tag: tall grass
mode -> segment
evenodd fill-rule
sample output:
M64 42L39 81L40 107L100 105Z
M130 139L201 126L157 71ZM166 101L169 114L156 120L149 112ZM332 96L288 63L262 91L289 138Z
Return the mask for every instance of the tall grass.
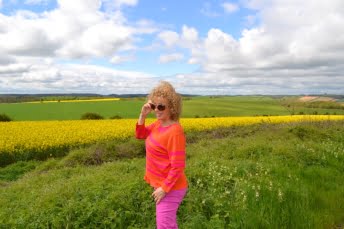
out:
M189 180L189 191L179 210L178 217L180 228L337 228L344 226L344 135L344 121L322 122L271 124L261 124L249 126L225 128L208 131L187 133L187 176ZM152 191L143 181L145 159L140 152L131 159L131 154L144 148L142 141L130 150L125 151L135 140L127 145L117 146L110 143L70 152L65 158L49 160L45 162L37 162L34 168L15 181L3 180L0 184L0 224L4 228L86 228L154 228L155 221L154 203L150 195ZM100 158L100 163L88 163L92 157ZM122 157L111 156L112 150ZM102 154L94 154L94 152L105 152Z

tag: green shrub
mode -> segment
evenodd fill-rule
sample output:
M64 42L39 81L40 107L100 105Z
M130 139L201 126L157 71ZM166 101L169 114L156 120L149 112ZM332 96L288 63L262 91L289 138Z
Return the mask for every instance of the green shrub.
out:
M95 120L104 119L104 117L96 113L95 113L90 112L86 113L81 116L81 120Z
M7 122L12 121L12 120L8 115L4 114L0 114L0 122Z
M110 119L122 119L122 117L118 115L113 115L115 116L111 116Z

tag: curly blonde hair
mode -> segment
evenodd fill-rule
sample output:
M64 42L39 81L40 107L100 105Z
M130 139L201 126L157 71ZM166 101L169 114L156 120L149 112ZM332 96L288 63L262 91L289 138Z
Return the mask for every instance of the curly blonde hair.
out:
M176 121L178 121L180 117L182 108L182 99L181 95L176 92L174 88L169 82L165 81L161 81L155 88L154 87L148 96L147 95L148 100L152 100L157 97L161 97L167 100L168 102L167 106L170 110L170 116L171 120Z

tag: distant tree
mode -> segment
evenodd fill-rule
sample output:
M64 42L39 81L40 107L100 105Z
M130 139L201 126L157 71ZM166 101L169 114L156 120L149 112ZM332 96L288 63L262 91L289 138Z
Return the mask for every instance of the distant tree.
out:
M96 113L88 112L86 113L81 116L81 120L95 120L104 119L104 117Z
M122 117L118 115L113 115L115 116L111 116L110 119L122 119Z
M8 115L4 114L0 114L0 122L8 122L12 121L12 120Z

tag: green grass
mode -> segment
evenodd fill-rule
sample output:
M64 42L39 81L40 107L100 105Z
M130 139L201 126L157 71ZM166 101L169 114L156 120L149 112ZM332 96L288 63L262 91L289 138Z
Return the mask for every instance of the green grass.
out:
M189 191L180 208L178 216L180 228L340 228L344 226L344 134L344 122L291 123L274 125L263 124L241 127L226 128L203 132L187 132L187 176L189 180ZM141 153L134 153L142 150L144 146L142 141L131 139L127 142L113 143L103 143L83 149L74 150L62 159L51 159L45 162L25 162L19 165L15 164L0 170L0 225L4 228L40 228L44 227L59 228L154 228L155 219L154 204L150 196L152 190L143 181L145 161ZM16 173L19 167L25 167L33 163L33 167L14 178L2 178L1 173Z
M296 114L315 114L344 114L344 109L326 109L314 108L296 107L292 110L288 111L285 107L281 105L279 100L272 97L264 96L226 96L218 97L200 96L185 99L183 103L183 108L182 117L216 117L239 116L272 115L289 115L293 112ZM55 103L38 103L34 104L26 103L14 103L12 104L0 103L0 113L4 113L11 117L14 121L29 120L75 120L80 119L82 115L88 112L97 113L107 119L114 116L125 118L137 118L144 100L135 98L117 101L87 102Z
M278 100L274 99L270 97L262 96L233 96L231 97L196 97L191 100L187 100L183 102L184 107L183 112L183 116L188 117L194 117L197 115L201 117L205 116L209 117L216 116L214 117L237 116L243 116L266 115L288 115L288 111L284 107L279 104Z
M183 110L182 117L216 117L239 116L272 115L289 115L293 112L296 114L315 114L344 114L344 109L326 109L314 108L296 107L292 110L288 111L285 107L281 105L279 100L272 97L264 96L226 96L218 97L200 96L185 99L183 103ZM125 118L137 118L145 99L139 99L128 99L117 101L85 102L55 103L37 103L33 104L27 103L11 103L13 104L0 103L0 112L6 114L16 121L27 120L75 120L80 119L82 115L88 112L97 113L105 118L109 118L115 116Z
M18 179L23 176L23 174L27 173L27 172L32 170L40 163L35 161L31 161L25 162L26 161L21 161L16 163L15 163L4 168L0 168L0 182L3 181L13 181Z
M50 103L20 103L4 104L0 104L0 111L9 115L12 119L17 121L24 120L32 120L36 121L41 120L75 120L80 119L83 114L89 112L97 113L101 115L106 118L116 115L123 117L130 118L136 118L141 108L143 101L135 100L122 100L120 101L112 101L90 102Z

